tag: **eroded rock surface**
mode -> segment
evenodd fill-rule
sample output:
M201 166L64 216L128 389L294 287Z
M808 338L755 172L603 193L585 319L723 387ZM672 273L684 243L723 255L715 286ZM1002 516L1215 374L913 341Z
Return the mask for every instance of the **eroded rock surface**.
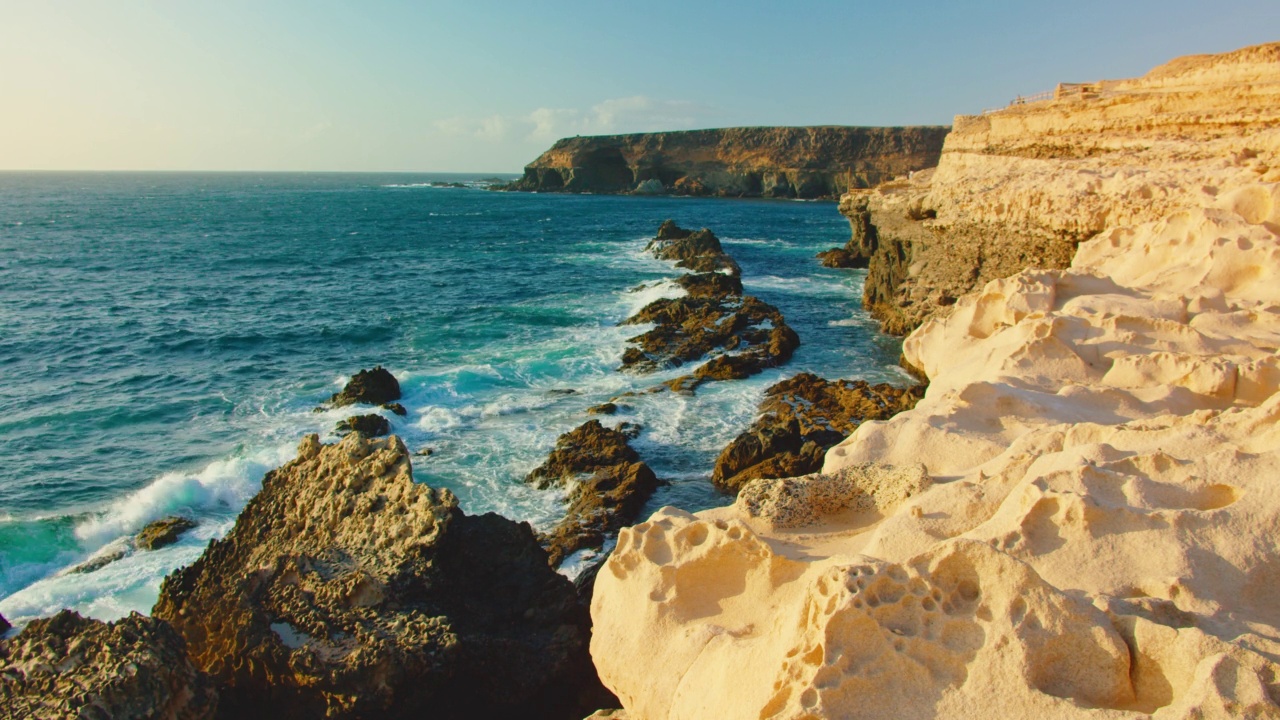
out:
M218 695L209 677L195 668L187 656L183 640L168 624L136 613L110 624L86 618L66 609L52 617L32 621L11 639L0 639L0 718L19 720L43 719L112 720L212 720L218 710Z
M870 262L863 302L888 331L905 335L928 318L947 311L959 296L1028 268L1063 269L1069 266L1079 244L1112 227L1148 222L1248 183L1280 181L1280 158L1275 137L1280 116L1280 86L1276 74L1280 45L1270 44L1219 55L1184 58L1156 69L1141 78L1060 87L1056 99L1020 104L980 116L958 116L947 138L937 168L869 191L853 191L841 198L840 209L850 219L852 238L846 248Z
M827 453L821 476L751 481L734 506L692 515L668 509L624 532L595 584L593 654L602 677L633 717L803 718L1280 718L1280 553L1274 541L1280 513L1280 178L1254 161L1280 154L1280 104L1257 101L1280 89L1280 44L1172 63L1112 95L1081 98L989 115L991 132L1036 130L1061 145L1015 149L943 181L947 158L932 181L931 197L969 199L936 206L939 223L965 202L994 225L1005 216L1013 238L1031 215L1092 233L1066 269L1033 269L984 283L927 320L904 341L905 360L931 380L915 408L863 425ZM1130 132L1167 123L1178 113L1192 142L1147 136L1159 168ZM1081 165L1110 156L1112 165Z
M301 443L297 459L267 474L262 488L241 513L233 530L191 565L165 579L154 615L171 623L187 639L192 659L219 682L224 711L235 717L286 718L420 717L427 708L433 717L452 718L508 715L571 719L605 703L585 651L589 626L570 583L552 571L530 528L494 515L464 516L451 492L413 483L408 453L398 437L369 440L352 434L336 445L322 446L313 434Z
M717 457L711 480L720 490L736 493L747 481L758 478L788 478L816 472L821 468L826 451L846 437L865 421L886 419L915 405L924 392L924 386L904 388L883 383L873 385L863 381L829 381L809 373L802 373L769 387L758 409L759 415L750 427L731 442Z

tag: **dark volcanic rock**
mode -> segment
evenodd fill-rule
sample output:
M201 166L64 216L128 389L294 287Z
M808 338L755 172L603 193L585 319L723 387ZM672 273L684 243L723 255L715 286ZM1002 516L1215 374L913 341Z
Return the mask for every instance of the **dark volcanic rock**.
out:
M618 410L618 404L611 402L607 402L589 408L587 412L592 415L614 415Z
M111 623L87 619L68 609L51 617L30 622L16 637L0 641L0 719L59 718L91 720L206 720L216 715L219 697L208 676L197 670L188 658L183 640L166 622L136 614Z
M710 272L724 272L735 276L740 275L740 267L730 256L725 253L718 238L707 228L691 231L680 228L668 219L660 228L658 235L647 247L658 259L675 261L676 267L688 269L701 273Z
M391 373L380 366L377 366L371 370L361 370L344 386L343 390L333 395L328 403L335 408L360 403L374 405L384 405L400 399L401 391L397 380Z
M407 409L401 404L397 402L393 403L388 403L381 406L382 408L402 417L407 416Z
M3 615L0 615L0 635L2 635L12 628L11 624L5 619Z
M699 274L681 276L677 281L689 293L685 297L655 300L622 323L627 324L654 323L654 329L628 340L635 345L624 352L621 369L636 372L650 372L683 365L709 356L714 356L692 374L666 383L675 392L691 393L702 383L715 380L741 379L786 362L800 343L798 335L787 326L779 309L752 296L744 296L737 263L723 253L719 240L710 230L687 231L668 220L660 227L658 237L648 246L659 259L678 260L677 266L689 267L706 260L706 266L698 266ZM732 273L707 272L732 265Z
M659 482L652 470L643 462L617 464L600 469L576 485L569 495L566 516L562 522L540 538L547 550L551 567L557 567L570 554L582 548L601 548L606 540L635 519L647 500L658 487Z
M341 434L355 433L367 437L378 437L388 435L390 431L389 421L383 416L375 414L367 414L365 415L353 416L337 423L336 430Z
M550 564L556 568L570 553L583 548L601 548L607 537L635 519L645 502L657 488L659 482L655 475L628 444L628 434L603 427L597 420L591 420L558 438L556 446L544 464L530 473L526 480L543 488L579 479L570 492L566 517L554 528L539 538L548 551Z
M729 275L717 272L705 272L707 273L689 274L683 275L675 281L686 291L690 297L706 297L721 298L741 295L743 291L742 283L739 275Z
M619 464L639 462L639 457L629 445L626 436L616 430L606 428L597 420L591 420L559 437L554 449L543 464L529 473L525 480L541 489L561 484L580 475Z
M678 240L687 238L694 232L680 227L672 219L666 219L660 226L655 239L660 241L665 240Z
M135 547L145 550L154 550L174 543L185 532L195 527L196 523L186 518L178 516L174 516L152 522L143 528L136 536L134 540Z
M887 419L900 411L912 408L923 395L924 385L902 388L886 384L871 385L863 381L828 381L806 372L769 387L759 409L760 415L750 428L729 444L717 459L711 481L723 491L736 493L747 481L758 478L787 478L819 471L827 450L852 432L864 421Z
M636 372L651 372L692 362L712 354L719 354L696 370L694 386L709 380L740 379L786 362L799 344L799 338L786 323L778 309L752 296L720 298L687 296L679 298L656 300L627 320L623 324L655 323L654 328L629 340L637 346L626 351L622 359L622 369Z
M569 581L552 571L529 526L493 515L465 516L451 493L413 482L408 454L399 438L367 439L352 434L336 445L322 446L313 434L302 441L297 459L269 473L224 540L215 541L195 563L165 578L153 615L171 622L188 641L191 657L220 683L225 716L241 718L435 718L518 717L579 719L609 696L599 684L588 654L589 618Z

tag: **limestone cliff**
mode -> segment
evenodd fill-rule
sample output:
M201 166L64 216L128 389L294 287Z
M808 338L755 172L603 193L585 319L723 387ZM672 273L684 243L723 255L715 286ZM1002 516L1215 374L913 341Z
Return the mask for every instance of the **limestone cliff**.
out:
M1280 718L1280 377L1280 179L1274 166L1280 135L1276 103L1258 101L1280 85L1280 44L1215 57L1184 59L1127 86L1149 92L1050 103L1044 110L1020 108L975 123L988 130L968 148L1012 148L990 156L967 150L945 159L929 185L875 196L870 217L901 202L901 217L924 226L903 266L916 280L937 251L935 228L968 223L976 251L1039 232L1083 239L1068 268L1026 270L962 294L905 339L904 358L932 381L919 404L889 420L866 422L828 453L820 475L752 482L732 507L690 514L667 508L621 535L594 588L592 653L602 678L633 718ZM1047 112L1061 130L1043 153L1022 139ZM1186 139L1154 135L1161 111L1181 114Z
M905 334L970 290L1030 267L1061 269L1069 265L1078 245L1111 226L1149 221L1247 182L1280 180L1280 82L1277 78L1280 45L1271 44L1220 55L1184 57L1136 79L1060 86L1052 99L1016 105L980 116L957 116L936 170L915 174L909 181L889 183L872 190L854 190L841 198L840 209L850 220L853 236L847 248L871 264L863 300L890 333Z
M874 128L870 127L823 126L819 127L751 127L605 136L564 138L525 168L524 178L511 185L510 189L545 192L640 193L668 192L684 195L740 197L833 198L850 189L869 187L894 177L935 165L948 128L935 126Z

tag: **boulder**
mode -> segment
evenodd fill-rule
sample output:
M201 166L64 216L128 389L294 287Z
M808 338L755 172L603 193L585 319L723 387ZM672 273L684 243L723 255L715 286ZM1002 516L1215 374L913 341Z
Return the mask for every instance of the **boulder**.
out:
M327 403L333 407L342 407L354 404L383 405L401 399L401 390L398 382L392 374L381 366L377 366L371 370L361 370L344 386L343 390L333 395Z
M33 621L11 639L0 639L0 719L56 718L84 720L210 720L218 710L218 694L209 677L194 666L187 655L184 641L167 623L135 613L111 624L87 618L65 609L52 617Z
M388 403L381 405L382 408L402 417L407 416L407 410L401 403L396 402L392 403Z
M261 491L249 502L226 537L213 543L195 563L165 578L153 615L170 622L188 641L192 659L219 682L226 716L252 718L419 718L427 711L434 718L493 717L577 718L608 703L587 655L589 624L571 583L551 569L529 526L492 515L466 516L451 493L413 482L409 453L399 438L369 439L353 433L334 445L322 446L314 434L302 440L296 460L266 474Z
M196 526L195 522L184 517L174 516L152 522L143 528L136 536L134 540L135 546L143 550L154 550L174 543L182 534Z
M770 387L759 407L759 415L750 428L733 440L718 456L711 480L722 491L736 493L749 480L760 478L788 478L814 473L821 469L826 451L850 434L866 420L886 420L901 411L911 409L924 394L923 384L905 388L882 383L873 385L861 380L829 381L809 373L802 373Z
M386 418L377 414L367 414L350 417L336 424L336 431L343 435L352 433L361 435L365 437L380 437L390 434L390 424Z

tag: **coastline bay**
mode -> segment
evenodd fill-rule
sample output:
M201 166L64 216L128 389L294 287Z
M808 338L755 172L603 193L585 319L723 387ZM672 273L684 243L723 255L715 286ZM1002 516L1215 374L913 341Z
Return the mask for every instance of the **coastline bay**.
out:
M668 393L638 397L615 418L645 426L635 446L668 484L651 503L695 510L727 502L706 482L716 453L749 423L765 386L801 371L874 381L899 380L897 340L880 335L859 305L861 274L820 268L812 254L844 240L848 228L831 203L516 194L429 185L479 179L455 176L308 174L38 174L0 173L0 313L8 330L0 342L7 378L0 390L0 437L6 461L0 480L0 612L18 622L66 606L106 619L149 608L161 576L196 557L210 538L224 534L267 470L290 459L301 435L316 431L329 438L346 411L311 412L355 370L383 363L401 379L409 415L389 419L411 448L434 451L414 461L418 480L455 491L468 512L496 511L543 529L559 519L561 495L525 488L518 479L539 462L559 434L583 421L586 409L622 392L648 388L682 371L636 376L615 372L626 340L638 330L616 324L652 299L675 293L673 269L641 252L659 223L666 218L714 229L743 267L746 290L781 308L804 342L791 363L752 379L708 386L692 398ZM118 547L147 522L175 513L192 516L200 525L169 549L133 554L92 574L60 575L67 567Z

